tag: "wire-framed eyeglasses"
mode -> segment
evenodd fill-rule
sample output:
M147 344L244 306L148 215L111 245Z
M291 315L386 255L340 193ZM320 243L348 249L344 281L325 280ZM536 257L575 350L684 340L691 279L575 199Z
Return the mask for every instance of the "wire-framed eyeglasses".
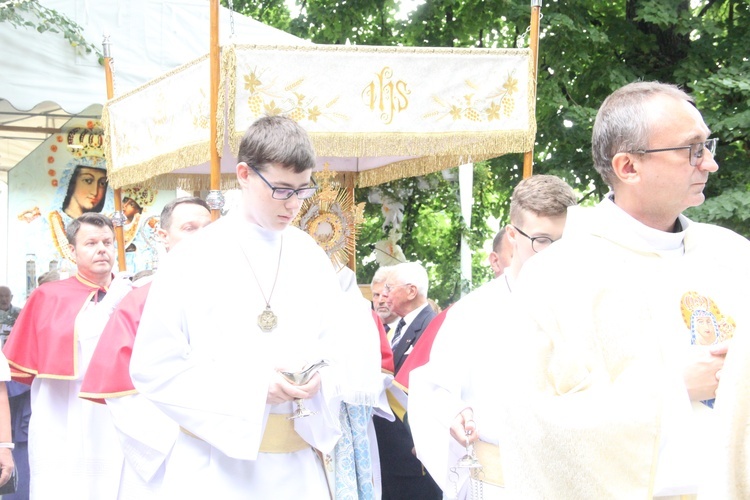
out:
M292 195L296 194L299 200L304 200L310 198L316 193L318 186L313 177L311 178L312 186L295 189L291 188L282 188L273 186L261 173L255 166L249 166L265 183L272 191L272 199L285 200L289 199Z
M410 286L413 285L409 283L401 284L396 284L392 285L387 283L384 286L384 290L386 293L390 293L394 288L406 286Z
M549 237L544 236L532 237L527 234L519 228L512 224L512 226L518 233L527 238L531 241L532 250L536 253L543 250L556 241Z
M705 141L692 144L685 146L634 151L633 153L643 154L678 150L689 149L689 160L691 166L699 166L702 162L705 150L707 150L711 153L712 157L715 153L718 141L718 138L710 138Z

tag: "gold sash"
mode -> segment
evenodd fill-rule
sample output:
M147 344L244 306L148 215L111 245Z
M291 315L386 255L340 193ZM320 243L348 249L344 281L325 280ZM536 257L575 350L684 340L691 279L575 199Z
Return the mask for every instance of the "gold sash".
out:
M303 450L312 447L304 441L294 429L294 421L287 419L291 414L269 414L268 418L259 450L262 453L291 453ZM202 439L185 429L181 427L182 432L196 439Z
M504 488L504 480L500 456L500 451L498 446L480 440L474 443L474 447L477 458L482 465L482 470L483 474L480 474L480 481Z
M304 441L294 429L294 421L289 419L290 414L275 414L271 413L268 418L259 451L262 453L291 453L303 450L311 447L308 443Z

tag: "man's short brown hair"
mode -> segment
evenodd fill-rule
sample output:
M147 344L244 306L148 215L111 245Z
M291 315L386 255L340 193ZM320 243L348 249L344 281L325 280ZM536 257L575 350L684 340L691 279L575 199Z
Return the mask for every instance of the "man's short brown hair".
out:
M99 213L93 212L87 212L72 221L66 228L66 237L71 245L75 246L76 242L75 243L76 236L82 224L87 224L99 227L108 227L114 235L114 227L112 221L107 217Z
M568 206L577 205L576 194L567 183L558 177L551 175L535 175L521 181L515 188L511 197L510 218L512 224L519 225L523 223L523 212L529 212L540 217L553 217L566 214Z

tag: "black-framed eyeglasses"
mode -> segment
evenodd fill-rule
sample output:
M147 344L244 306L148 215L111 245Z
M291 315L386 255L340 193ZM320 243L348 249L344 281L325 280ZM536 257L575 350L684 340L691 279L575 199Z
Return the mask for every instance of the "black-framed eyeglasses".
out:
M312 186L297 189L289 188L281 188L273 186L261 173L255 166L249 166L265 183L272 191L272 199L285 200L289 199L292 195L296 194L299 200L304 200L310 198L316 193L318 186L313 177L311 178Z
M702 162L705 150L707 150L711 153L712 157L715 153L718 141L718 138L710 138L705 141L692 144L686 146L633 151L633 153L643 154L686 149L689 149L689 160L691 166L699 166Z
M535 237L531 237L519 228L514 225L511 226L522 235L527 238L531 241L532 250L536 253L543 250L556 241L551 238L544 236Z
M405 286L412 286L412 284L410 283L391 285L386 283L384 286L384 290L386 293L390 293L394 288Z

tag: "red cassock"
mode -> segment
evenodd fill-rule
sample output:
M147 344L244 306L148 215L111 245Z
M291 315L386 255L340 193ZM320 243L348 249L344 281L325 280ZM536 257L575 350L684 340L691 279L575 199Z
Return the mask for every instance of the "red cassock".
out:
M134 289L125 296L113 313L106 325L96 346L81 386L80 397L100 403L105 403L105 398L119 397L136 393L134 386L130 377L129 368L133 345L150 287L151 282Z
M79 378L77 354L77 333L75 327L76 317L90 300L98 301L98 292L109 290L77 275L68 279L46 283L38 288L32 293L18 318L2 351L10 363L12 379L29 385L35 377L72 380Z
M393 374L395 370L393 357L393 353L391 349L383 323L379 316L373 310L372 312L373 318L377 326L380 337L381 359L381 370L386 373Z

